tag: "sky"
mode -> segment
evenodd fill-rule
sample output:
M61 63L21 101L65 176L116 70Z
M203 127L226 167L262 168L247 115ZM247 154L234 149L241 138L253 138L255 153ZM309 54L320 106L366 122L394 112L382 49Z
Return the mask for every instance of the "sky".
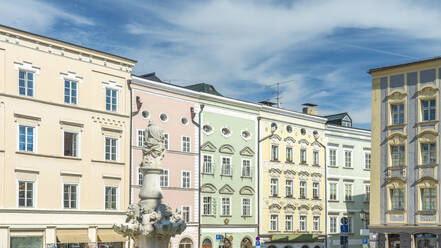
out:
M161 80L184 86L203 82L213 84L219 92L226 96L253 102L275 99L275 82L290 82L280 85L281 107L300 112L303 104L308 102L318 104L319 115L348 112L352 118L355 127L370 128L371 104L371 78L367 71L373 68L441 55L441 5L439 1L377 0L360 1L346 0L306 0L302 1L278 0L271 1L233 0L204 1L160 0L141 1L97 0L92 1L74 0L68 1L0 0L0 24L9 26L137 60L134 70L135 75L155 72Z

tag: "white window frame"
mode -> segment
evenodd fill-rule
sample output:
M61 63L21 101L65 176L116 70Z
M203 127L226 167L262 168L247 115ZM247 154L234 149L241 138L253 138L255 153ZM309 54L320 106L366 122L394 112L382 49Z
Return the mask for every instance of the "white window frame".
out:
M328 155L329 153L328 158L329 162L328 166L331 167L338 167L338 148L334 147L330 148L328 148ZM335 153L335 165L332 165L331 162L331 151L334 151Z
M211 196L202 196L202 210L201 212L202 216L212 216L214 215L213 206L213 197ZM209 213L204 213L204 208L206 203L204 202L204 198L210 198L210 202L208 207L209 211Z
M241 198L241 216L244 217L251 217L252 215L252 202L251 198ZM248 200L249 202L249 214L244 214L244 200Z
M220 216L232 216L232 198L230 197L225 196L221 196L220 201L220 212L221 210ZM229 212L228 214L224 213L223 204L223 199L229 199L229 205L228 203L229 208Z
M142 147L143 145L145 134L145 129L136 129L136 146L138 147ZM141 132L144 134L140 135L140 133ZM139 139L142 137L142 140ZM140 143L141 141L141 145Z
M294 215L292 214L287 214L289 213L285 214L285 231L294 231ZM287 221L288 223L287 218L289 215L291 218L290 224L291 226L288 230L287 226Z
M63 129L62 142L62 152L63 156L68 157L80 158L81 156L80 146L81 138L81 132L77 131L75 131L67 129ZM66 131L68 133L72 133L76 134L77 138L76 150L77 154L76 156L72 156L64 155L65 144L64 140Z
M104 159L105 161L109 161L118 162L119 160L120 142L120 138L113 136L104 136ZM108 138L117 140L116 141L116 153L115 160L110 159L106 159L106 139ZM111 159L111 155L110 153L110 157Z
M329 187L328 196L328 200L333 201L339 201L339 193L338 195L339 183L336 181L332 181L328 182L328 189ZM335 184L336 186L336 195L335 193L336 199L331 199L331 184Z
M338 233L338 215L331 215L333 216L329 216L329 233L333 234ZM332 223L331 219L334 219L335 220L334 225L335 223L334 230L333 232L333 228Z
M313 165L319 165L320 163L320 154L319 150L315 150L314 148L313 153Z
M308 164L308 149L306 147L302 146L300 148L300 164ZM303 150L304 152L304 156L305 154L304 159L306 160L302 161L303 154Z
M370 199L370 184L364 184L365 195L364 199L367 203ZM367 194L368 192L367 188L368 189L369 187L369 194Z
M66 104L78 105L79 101L79 86L80 82L78 80L67 78L63 78L63 103ZM65 94L65 82L68 81L69 81L70 90L69 95L69 102L66 102L65 99L66 95ZM76 103L73 103L72 100L72 82L75 82L77 87L76 88Z
M17 151L22 152L38 153L37 149L38 145L38 126L36 125L37 124L17 123L17 133L16 137ZM33 151L28 151L25 149L24 151L20 150L20 126L31 127L34 129L33 136ZM27 147L27 142L26 145Z
M321 222L320 218L321 219L319 215L313 215L312 222L313 230L311 231L316 232L320 232L321 226ZM318 221L317 228L316 230L315 219L318 218Z
M181 136L181 151L186 153L190 153L191 151L191 137L189 136L183 136L185 135ZM184 138L188 138L188 147L188 151L184 148L186 148L186 145L187 141L184 141Z
M181 188L190 189L191 187L191 171L186 170L182 170L184 171L181 171ZM184 174L184 173L188 173L189 174L188 177L188 187L183 187L186 185L184 185L186 177L185 179Z
M280 148L279 144L273 144L275 143L271 144L270 151L270 160L273 161L280 161ZM278 157L276 159L274 156L273 151L273 147L276 147L276 154L274 154Z
M372 161L371 156L371 152L364 152L364 169L367 170L371 170L371 165ZM367 156L369 156L369 168L367 168Z
M202 174L210 174L210 175L214 174L214 164L213 155L209 154L202 154L202 163L203 167L202 170ZM205 157L209 157L211 162L210 169L210 171L205 171Z
M286 197L293 197L294 193L294 180L290 178L286 179L285 180L285 193ZM291 194L288 194L288 186L289 186ZM288 181L290 181L289 185L288 182Z
M16 204L17 208L38 208L38 187L38 183L37 179L33 180L27 179L16 179ZM19 206L19 184L20 182L24 182L33 183L33 194L32 207L23 206Z
M232 157L225 156L221 156L220 159L220 174L223 176L232 176L233 174L233 170L232 165L233 167L232 158ZM230 163L230 174L224 174L223 167L223 160L224 158L229 159Z
M61 200L61 208L64 209L69 209L71 210L80 209L80 204L79 206L80 200L80 184L77 182L63 182L62 184L61 195L62 193ZM76 208L65 208L64 205L64 186L66 185L76 185L77 191L76 200Z
M166 175L167 181L167 185L162 186L161 183L161 177L163 176L161 172L160 177L160 186L161 188L168 187L169 187L170 183L170 178L169 169L163 169L163 172L167 172L167 177Z
M299 197L300 199L306 199L308 195L308 184L306 180L301 180L303 181L299 181ZM303 198L302 197L301 192L302 186L302 182L306 183L304 185L304 193Z
M279 216L280 218L279 214L271 213L270 216L269 226L270 226L269 230L272 232L276 232L279 231L279 225L280 223ZM272 228L272 216L276 216L277 217L276 220L276 228L274 231Z
M344 185L344 201L349 201L353 201L354 200L353 195L354 197L354 192L353 183L349 183L345 182ZM346 188L346 187L348 184L351 188L351 193L350 198L349 200L347 199Z
M184 214L184 208L188 208L189 212L188 210L188 221L186 221L186 224L187 223L191 222L192 218L191 220L192 213L191 215L191 206L185 205L183 205L182 207L181 205L182 219L185 221Z
M17 83L18 89L18 95L21 96L30 97L35 98L35 84L37 72L33 70L23 68L19 67L18 70L18 79ZM20 73L21 71L25 72L25 93L24 95L20 94ZM27 75L28 73L32 73L33 74L32 91L32 96L29 96L27 92L28 91L27 82L28 82Z
M280 186L279 178L275 178L273 177L271 178L270 179L270 197L278 197L280 192L279 188ZM275 192L272 191L273 187L272 180L275 180L276 183L275 188Z
M141 186L142 186L144 178L143 177L144 176L141 172L139 167L138 170L138 174L137 172L138 177L137 175L138 185ZM142 183L141 182L140 178L142 177Z
M104 206L104 210L107 211L118 211L120 207L120 189L119 185L113 184L105 184L104 187L103 192L104 190L103 198ZM116 187L116 209L107 209L106 206L106 187Z
M306 232L308 229L308 219L306 214L300 214L299 217L299 231L302 232ZM304 222L304 227L306 227L302 230L301 226L302 228L301 222L302 224L302 217L305 217Z
M252 166L251 159L241 159L241 175L242 177L251 178L252 176ZM249 162L249 175L244 175L244 162L247 161Z
M105 97L104 101L105 105L105 109L106 111L115 112L119 112L119 99L120 91L121 90L110 87L105 87ZM106 103L107 97L107 90L115 91L116 93L116 101L115 106L116 104L116 109L114 110L112 110L112 107L113 103L111 101L110 105L110 109L108 111L107 106L107 101Z
M314 199L320 199L320 183L315 181L312 182L313 200ZM318 191L317 192L317 195L314 195L314 190ZM317 187L315 187L313 186L317 185ZM317 198L315 198L313 197L317 196Z
M353 149L343 149L344 163L343 168L350 169L354 168L353 166L354 156ZM347 167L346 164L346 152L350 152L350 167Z
M287 145L285 149L285 158L286 156L285 160L290 163L293 163L294 161L294 147L289 145ZM289 155L288 150L292 151L290 152L291 156L287 156Z

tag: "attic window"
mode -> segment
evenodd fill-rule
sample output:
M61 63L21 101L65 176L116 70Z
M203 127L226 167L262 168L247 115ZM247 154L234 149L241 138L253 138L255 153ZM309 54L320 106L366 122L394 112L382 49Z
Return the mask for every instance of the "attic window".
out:
M251 135L249 131L244 130L243 132L242 130L242 137L247 140L249 139Z
M306 129L302 128L301 130L301 134L304 135L306 134Z
M342 121L342 126L347 127L352 127L352 125L351 121L343 120Z
M287 132L289 133L293 132L291 131L293 130L291 125L287 125L286 128Z
M204 125L203 127L203 131L207 134L211 133L213 130L213 128L209 125Z
M166 122L168 120L168 116L164 113L161 113L160 116L160 120L164 122Z
M222 135L227 137L230 136L231 132L230 129L226 128L222 128L221 131Z

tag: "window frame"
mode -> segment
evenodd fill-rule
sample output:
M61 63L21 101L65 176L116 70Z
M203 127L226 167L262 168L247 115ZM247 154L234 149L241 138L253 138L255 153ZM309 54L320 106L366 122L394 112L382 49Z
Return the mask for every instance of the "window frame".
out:
M428 188L424 187L419 189L421 205L421 210L424 211L437 211L437 205L438 207L437 201L438 197L437 196L437 187L432 187ZM428 208L429 209L425 208L425 199L424 197L425 195L423 191L424 191L427 190L434 191L434 193L429 193L429 199L428 197L429 204Z
M221 211L220 216L232 216L232 197L228 196L221 196L220 199L220 209ZM228 199L229 204L225 206L228 206L228 211L229 209L228 213L225 213L224 210L224 205L223 201L224 199Z
M307 219L307 215L303 214L300 214L299 217L299 231L302 232L307 232L308 229L307 224L308 220ZM304 225L304 230L302 227L302 221ZM302 217L304 217L304 220L302 220Z
M354 183L350 183L346 182L344 184L344 201L352 201L354 200L353 195L354 197L354 189L353 187ZM350 195L347 194L346 186L350 186Z
M31 70L23 68L17 68L18 70L18 95L21 96L35 98L35 84L36 74L38 74L38 72ZM20 94L20 72L24 72L25 74L24 80L25 88L24 86L25 92L25 94ZM28 95L28 73L32 73L33 74L32 79L32 95Z
M353 166L353 149L343 149L344 161L344 163L343 168L347 169L351 169L355 168ZM348 165L347 160L347 153L350 154L350 161L349 165L350 165L348 168L347 163Z
M243 197L245 198L241 198L241 216L244 217L251 217L252 215L252 202L251 198L247 197ZM248 200L249 202L248 209L249 207L248 211L249 209L249 214L244 213L246 212L244 207L245 207L244 200Z
M339 183L337 182L328 182L329 191L328 192L329 196L328 194L328 199L331 201L339 201L338 194L338 187ZM332 199L331 196L331 184L334 185L335 185L335 199Z
M223 176L233 176L233 170L232 165L233 167L232 158L233 157L227 156L220 156L220 173L221 171L220 175ZM224 174L223 165L224 165L223 162L224 159L228 159L229 161L229 174Z
M423 165L430 165L437 164L437 143L436 141L434 142L420 143L420 163ZM428 161L425 161L424 157L426 152L427 154ZM428 146L428 150L426 151L424 150L424 146ZM431 156L434 155L434 161L431 161ZM431 149L432 147L433 151Z
M181 188L186 189L190 189L191 187L191 171L186 170L182 170L181 173ZM185 185L186 181L185 181L187 178L183 175L186 173L188 173L188 183L188 187L184 187L187 185Z
M20 152L37 153L38 141L38 126L37 124L17 123L17 134L16 139L17 149L16 151ZM33 138L32 151L28 151L27 148L28 143L27 140L27 128L25 136L26 134L25 150L20 150L20 127L22 126L28 128L33 128Z
M279 183L279 179L277 178L271 177L270 180L270 197L278 197L280 192L279 191L280 184ZM273 184L273 180L275 180L276 184L274 185ZM275 192L273 190L273 186L274 186Z
M318 182L312 182L313 200L314 199L320 199L320 183ZM318 194L314 194L314 191L318 191L316 193ZM318 187L315 187L316 186Z
M105 109L106 111L115 112L119 112L119 90L114 88L109 87L105 87ZM115 92L116 94L116 95L115 99L116 103L113 103L112 100L113 96L111 94L110 96L110 100L111 98L109 105L110 106L108 110L107 105L108 107L107 98L107 90L109 90L111 92ZM112 109L113 105L115 105L115 110Z
M338 162L337 164L338 158L338 148L334 148L334 147L332 148L328 148L328 155L329 153L328 157L329 161L328 167L338 167ZM331 151L335 152L335 157L334 155L335 161L334 159L335 164L333 166L331 156L331 154L332 156Z
M119 204L120 204L119 200L120 196L120 189L119 185L113 184L105 184L104 187L104 210L107 211L118 211L120 206ZM107 208L106 195L106 189L109 187L116 188L115 195L116 193L115 200L116 198L116 202L115 204L116 208L115 209Z
M289 163L293 163L294 161L294 147L292 146L287 145L285 149L285 154L286 156L285 161ZM291 152L288 152L289 151Z
M119 152L120 148L120 138L114 136L110 136L106 135L104 137L104 160L106 161L115 162L119 162L120 156ZM112 157L112 153L109 153L110 158L108 159L106 158L107 154L106 155L107 143L107 139L112 139L116 140L115 149L116 149L115 160L111 159Z
M214 164L213 155L209 154L202 154L202 174L204 174L213 175L214 173ZM206 168L205 157L209 157L210 159L210 172L208 172L204 169Z
M166 169L164 168L162 173L160 175L160 186L161 188L165 188L170 187L170 178L169 178L170 176L169 169ZM167 180L166 179L167 185L164 185L163 187L162 182L161 178L162 179L164 175L162 174L165 172L166 172L166 176Z
M390 204L390 210L395 211L404 211L406 207L406 193L404 189L402 188L389 188ZM402 208L394 208L394 196L393 191L400 191L400 193L398 197L399 203L402 203Z
M406 107L403 101L398 103L394 103L389 105L390 109L390 125L402 125L406 122L405 117ZM398 112L395 112L394 110L394 106L398 106ZM397 115L398 120L395 123L395 115ZM402 110L401 108L402 105Z
M280 161L280 149L279 151L280 147L279 144L273 144L275 143L271 144L270 149L270 161L272 161L276 162Z
M290 178L291 179L285 179L285 196L288 197L293 197L294 193L294 180ZM288 194L288 188L290 188L290 194ZM287 182L290 181L290 183Z
M77 182L63 182L62 185L62 189L61 191L62 195L61 200L62 198L62 209L69 209L71 210L80 209L79 201L80 199L80 184ZM74 185L76 188L76 197L75 201L76 203L76 207L74 208L71 207L67 208L65 207L64 202L65 201L64 196L64 186L66 186L67 185ZM70 205L70 200L69 203Z
M164 133L164 146L166 150L170 150L170 134L168 133Z
M294 215L290 213L286 213L285 216L285 231L289 231L290 232L294 231ZM288 222L287 217L291 217L291 220L289 221L290 223L290 228L287 228L288 225L287 224Z
M299 199L306 199L307 197L307 193L308 195L307 190L308 186L307 185L307 181L303 180L299 181ZM304 194L302 196L302 189ZM304 186L301 185L304 183Z
M144 140L145 136L145 129L136 129L136 143L137 141L136 146L138 147L142 147L143 145ZM142 135L140 135L140 132L142 132ZM142 140L139 139L142 137ZM141 141L141 145L140 143Z
M333 234L338 233L338 229L337 228L338 224L337 220L338 216L336 215L332 215L334 216L329 216L329 233ZM334 219L334 223L332 223L331 219ZM335 225L332 225L333 224Z
M371 152L365 151L364 154L364 169L367 170L371 170L371 163L372 161L371 156ZM369 162L369 163L367 162L368 160ZM370 166L367 166L368 165Z
M38 188L37 179L31 180L33 179L24 179L18 178L20 179L16 179L16 204L17 208L30 208L28 209L34 208L38 208ZM32 183L33 184L32 195L32 206L28 207L30 206L20 206L19 199L19 186L20 182L28 183ZM27 205L26 200L27 200L26 197L25 198L25 205ZM27 194L26 193L27 191L25 190L25 197Z
M66 78L63 78L63 94L64 92L63 102L64 104L77 105L78 105L78 98L79 100L78 94L79 92L78 87L80 82L77 80L70 79ZM72 102L72 83L76 83L76 87L75 92L76 90L75 102ZM66 94L66 82L69 82L69 94L67 97ZM66 102L66 97L70 98L69 99L69 102Z
M437 102L436 98L433 98L429 99L422 99L420 100L421 108L421 121L424 122L436 121L437 119ZM428 118L426 121L425 116L425 111L428 111ZM428 107L424 107L424 102L428 102ZM434 115L432 120L431 116L432 118L431 110L434 110ZM431 105L432 100L434 103L434 105Z
M251 178L252 176L252 166L251 159L242 158L241 161L241 177L247 178ZM244 169L245 167L244 162L248 162L249 170L249 175L244 175Z
M202 202L201 200L202 206L202 216L214 216L213 203L214 203L213 201L213 197L211 196L202 196ZM210 204L208 206L209 213L205 213L205 206L206 204ZM210 199L209 203L205 203L205 198Z
M187 153L191 153L191 137L189 136L182 135L181 138L181 152ZM188 137L188 141L183 140L186 139L187 139ZM187 147L188 149L188 150L186 149ZM188 148L187 146L188 144Z
M389 148L390 164L391 162L390 166L395 167L404 166L406 163L406 145L401 144L399 145L390 145ZM394 158L393 148L394 148L397 147L398 163L397 165L396 163L395 165L393 157ZM402 148L404 149L401 149Z
M81 132L79 131L75 131L67 129L63 129L62 146L62 152L64 157L81 158L80 144L81 138ZM67 133L71 133L76 135L76 153L78 153L74 156L65 155L65 134Z
M313 232L320 232L321 228L321 219L319 215L313 215L312 220L312 224L313 228L312 229ZM314 220L318 219L318 221L316 224L316 221ZM317 224L317 226L315 225Z
M279 231L279 214L271 213L270 215L270 219L269 223L270 229L268 229L272 232L276 232ZM277 217L275 219L275 227L277 228L273 229L272 226L273 216Z
M182 207L181 205L182 218L184 222L189 223L191 222L191 206L187 205L183 205ZM188 221L185 220L185 213L184 208L188 208Z
M319 150L313 150L313 165L319 166L318 165L320 164L320 154Z
M308 162L308 155L307 148L303 147L301 147L300 150L300 164L302 165L306 165ZM301 159L305 158L304 159L304 160Z

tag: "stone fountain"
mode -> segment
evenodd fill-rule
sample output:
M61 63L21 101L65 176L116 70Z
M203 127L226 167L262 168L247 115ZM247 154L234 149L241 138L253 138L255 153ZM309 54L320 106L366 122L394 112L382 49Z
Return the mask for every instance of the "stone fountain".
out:
M141 248L168 248L170 238L177 234L181 233L186 229L186 225L181 216L181 212L178 210L173 214L171 208L167 205L160 202L163 197L160 185L160 175L163 171L160 165L164 156L165 148L164 139L165 141L163 130L150 122L145 132L143 147L143 159L140 171L143 175L143 184L139 195L140 201L136 204L131 204L128 209L125 223L121 224L116 224L112 227L116 232L134 239L136 247Z

